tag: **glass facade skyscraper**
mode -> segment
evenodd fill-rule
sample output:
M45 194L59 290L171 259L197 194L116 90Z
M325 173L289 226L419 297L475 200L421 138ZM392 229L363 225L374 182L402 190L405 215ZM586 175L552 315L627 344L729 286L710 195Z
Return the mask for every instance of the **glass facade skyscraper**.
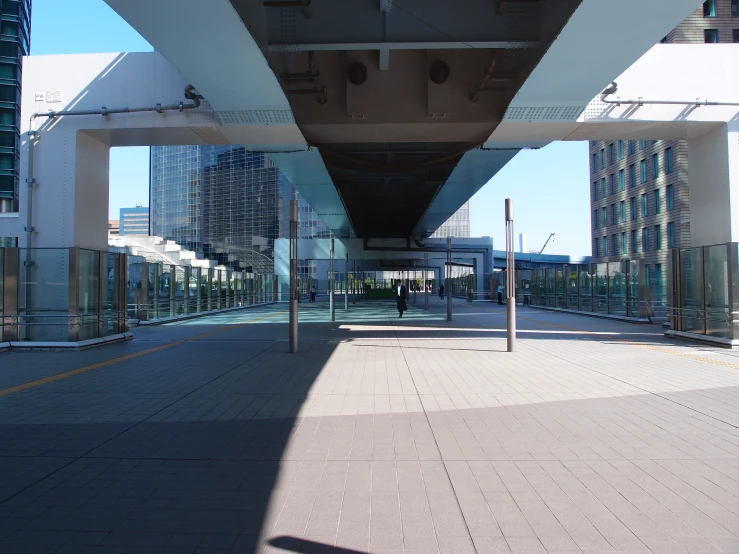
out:
M22 58L30 53L31 0L0 0L0 212L17 211L20 164L20 124L22 65Z
M330 237L330 231L275 165L266 154L249 151L240 146L179 146L151 147L150 199L151 230L153 235L174 241L204 258L213 259L224 265L260 273L271 273L274 269L274 239L289 235L289 199L299 199L299 233L301 238Z
M470 203L468 201L461 207L430 236L433 238L445 238L449 237L460 238L469 238L471 233Z

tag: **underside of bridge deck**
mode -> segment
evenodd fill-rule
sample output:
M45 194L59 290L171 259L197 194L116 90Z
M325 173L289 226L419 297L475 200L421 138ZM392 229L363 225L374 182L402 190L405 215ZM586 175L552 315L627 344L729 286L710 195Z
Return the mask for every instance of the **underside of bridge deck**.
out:
M459 0L455 2L410 0L266 0L262 2L230 0L259 45L288 98L297 124L310 145L318 148L350 218L357 237L409 237L465 152L480 146L494 132L512 99L579 5L581 0Z

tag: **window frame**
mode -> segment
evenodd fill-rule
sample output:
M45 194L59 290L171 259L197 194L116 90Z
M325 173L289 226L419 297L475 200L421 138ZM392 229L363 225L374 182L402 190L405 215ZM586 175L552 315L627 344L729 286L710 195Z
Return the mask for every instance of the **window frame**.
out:
M667 211L671 211L675 209L675 189L673 184L668 184L666 188L666 207Z
M647 227L643 227L642 229L641 240L642 252L649 252L649 228Z

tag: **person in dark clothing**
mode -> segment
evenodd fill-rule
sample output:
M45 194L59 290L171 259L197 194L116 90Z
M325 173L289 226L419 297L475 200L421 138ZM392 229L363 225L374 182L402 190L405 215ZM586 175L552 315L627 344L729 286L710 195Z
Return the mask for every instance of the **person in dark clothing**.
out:
M440 299L444 300L444 286L442 283L439 288L439 295Z
M407 310L407 288L402 284L399 278L396 282L395 290L396 296L397 308L399 312L399 317L402 317L403 312Z

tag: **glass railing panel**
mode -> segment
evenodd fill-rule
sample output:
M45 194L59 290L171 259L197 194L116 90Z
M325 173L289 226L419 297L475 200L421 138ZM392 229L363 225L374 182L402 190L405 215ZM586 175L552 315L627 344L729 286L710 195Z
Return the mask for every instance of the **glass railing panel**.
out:
M621 262L612 262L607 264L608 268L608 310L611 315L627 316L627 275L621 271L623 269Z
M26 248L19 251L20 259L20 271L18 309L19 340L59 342L68 342L70 333L69 324L70 260L70 249L33 249L29 252Z
M729 272L728 245L725 244L703 248L704 287L705 323L705 333L710 336L724 338L730 338L730 316Z
M608 310L608 264L604 263L599 264L594 264L595 281L594 286L595 297L594 300L594 312L598 313L607 314Z

